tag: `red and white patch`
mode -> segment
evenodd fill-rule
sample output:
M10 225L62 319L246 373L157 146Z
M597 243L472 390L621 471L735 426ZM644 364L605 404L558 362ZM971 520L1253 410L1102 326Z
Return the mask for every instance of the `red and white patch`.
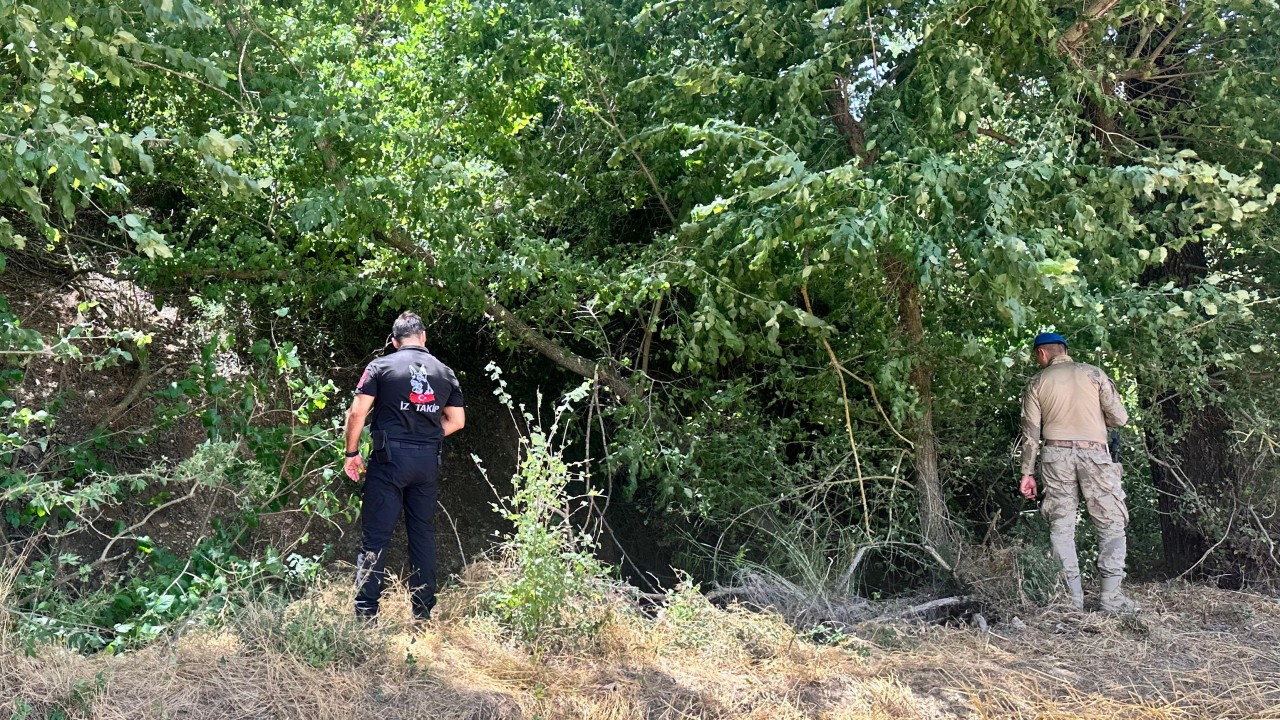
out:
M424 405L435 400L434 390L431 386L428 373L425 367L420 365L416 365L410 368L411 376L410 380L411 390L409 397L410 402L416 405Z

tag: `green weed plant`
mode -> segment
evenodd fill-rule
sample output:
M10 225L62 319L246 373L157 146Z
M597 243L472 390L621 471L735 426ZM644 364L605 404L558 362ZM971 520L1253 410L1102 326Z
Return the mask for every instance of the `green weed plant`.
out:
M609 573L594 554L597 546L595 536L575 522L574 509L591 507L599 495L591 490L584 496L572 496L570 487L584 483L582 465L565 461L565 427L570 419L572 406L587 397L588 383L567 394L555 409L550 427L542 427L536 417L522 406L518 407L528 430L520 439L520 461L512 482L514 492L510 498L500 498L494 507L514 528L504 539L501 550L505 570L483 596L484 606L519 640L537 652L590 633L601 622L600 614L592 611L599 602ZM517 409L505 389L500 370L492 364L487 368L499 386L497 394L514 413Z

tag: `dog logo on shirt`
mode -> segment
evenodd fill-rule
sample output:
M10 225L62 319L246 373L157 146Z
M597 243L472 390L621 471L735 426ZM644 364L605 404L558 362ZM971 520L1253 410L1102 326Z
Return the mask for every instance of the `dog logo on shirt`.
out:
M409 402L415 405L422 406L435 401L434 391L430 384L426 368L420 365L415 365L410 368L410 377L411 391L409 395Z

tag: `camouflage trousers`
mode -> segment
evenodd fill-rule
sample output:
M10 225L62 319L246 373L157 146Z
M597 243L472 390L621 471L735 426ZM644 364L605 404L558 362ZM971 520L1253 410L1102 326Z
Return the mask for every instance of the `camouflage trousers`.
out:
M1082 494L1099 539L1098 568L1101 577L1123 577L1127 549L1125 532L1129 517L1121 482L1123 465L1112 462L1106 450L1053 447L1046 446L1041 449L1040 466L1044 498L1040 510L1050 526L1052 549L1055 557L1060 560L1067 577L1079 577L1079 568L1075 540L1075 533L1079 511L1079 499Z

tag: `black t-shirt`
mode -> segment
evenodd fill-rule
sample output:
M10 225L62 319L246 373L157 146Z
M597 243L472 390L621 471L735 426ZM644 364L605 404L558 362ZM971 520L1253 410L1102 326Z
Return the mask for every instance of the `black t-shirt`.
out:
M367 367L356 389L356 393L375 397L372 414L372 430L385 432L388 439L415 442L432 442L442 439L442 407L464 407L463 395L454 372L421 346L408 346L371 362Z

